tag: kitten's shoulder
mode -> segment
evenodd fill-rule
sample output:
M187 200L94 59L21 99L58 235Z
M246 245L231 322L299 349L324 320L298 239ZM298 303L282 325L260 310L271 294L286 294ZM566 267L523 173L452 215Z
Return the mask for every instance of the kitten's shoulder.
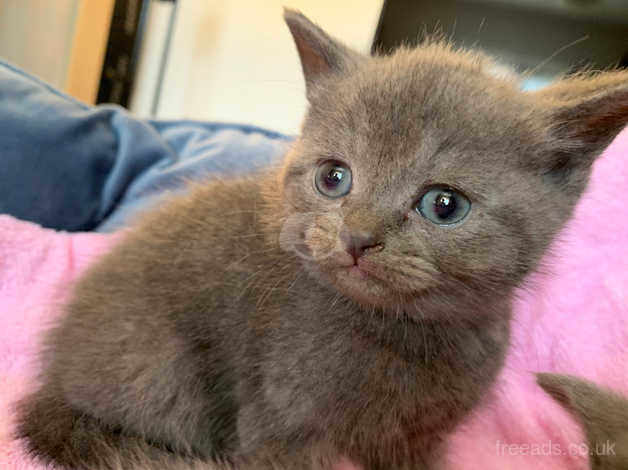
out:
M144 304L151 305L169 295L178 304L198 292L203 292L212 284L219 285L228 266L248 253L263 251L266 241L262 214L272 211L262 194L263 178L247 177L218 179L203 183L193 183L185 194L174 196L140 218L134 226L130 227L113 249L98 262L94 264L78 283L71 307L94 311L94 305L106 304L110 308L116 298L133 299L139 310L145 310Z
M263 195L263 186L266 180L265 175L258 176L217 178L202 183L196 182L190 184L186 193L182 195L174 195L157 208L139 219L132 231L151 232L159 232L163 233L172 231L194 233L200 230L205 233L226 230L242 223L249 225L257 220L256 215L262 207L267 208L266 199Z

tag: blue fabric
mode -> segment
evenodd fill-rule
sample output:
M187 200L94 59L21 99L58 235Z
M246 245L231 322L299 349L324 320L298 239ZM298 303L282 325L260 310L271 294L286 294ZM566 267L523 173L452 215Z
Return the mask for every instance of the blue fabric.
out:
M166 190L182 190L185 180L197 180L219 175L241 173L269 165L284 153L291 140L288 136L251 126L189 121L147 121L135 118L121 107L108 105L92 107L82 104L13 66L0 61L0 213L5 213L52 228L70 231L102 230L109 231L124 225L136 212L156 203Z

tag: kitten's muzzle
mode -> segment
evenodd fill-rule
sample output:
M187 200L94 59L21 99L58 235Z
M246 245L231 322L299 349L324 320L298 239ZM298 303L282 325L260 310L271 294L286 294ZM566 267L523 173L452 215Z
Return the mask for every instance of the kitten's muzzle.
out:
M358 264L358 259L367 253L383 250L383 244L379 242L371 232L361 230L353 231L343 230L340 234L341 240L346 248L346 251L354 258L354 264Z

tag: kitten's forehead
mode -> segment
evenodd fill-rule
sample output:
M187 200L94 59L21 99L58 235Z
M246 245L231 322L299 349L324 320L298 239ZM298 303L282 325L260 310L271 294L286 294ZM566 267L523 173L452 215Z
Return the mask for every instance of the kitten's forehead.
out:
M365 61L363 65L340 79L337 90L340 96L330 93L329 97L342 105L348 117L367 119L372 128L387 130L393 127L400 130L414 131L421 126L431 126L459 128L461 123L474 128L480 125L503 124L521 120L524 103L515 81L497 78L490 72L494 65L489 59L477 54L454 52L443 46L434 45L411 50L403 49L388 57L378 57Z
M412 50L402 49L391 56L369 59L353 71L330 82L313 101L310 116L304 130L305 138L310 131L317 136L316 141L324 148L323 152L365 165L377 170L386 165L388 174L439 172L455 173L461 166L460 177L474 167L487 167L493 158L503 159L503 164L514 164L508 154L531 144L529 120L532 111L515 81L501 79L491 75L492 62L480 55L454 52L441 44Z

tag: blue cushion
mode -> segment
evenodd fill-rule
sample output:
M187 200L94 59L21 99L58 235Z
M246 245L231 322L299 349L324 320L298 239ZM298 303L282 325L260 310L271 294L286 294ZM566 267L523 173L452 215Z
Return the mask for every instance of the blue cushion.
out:
M91 106L84 105L15 67L0 61L0 213L5 213L52 228L70 231L113 230L125 224L134 214L158 201L164 190L181 190L185 180L246 172L266 165L283 155L292 138L253 126L189 121L149 121L136 118L120 107L111 105Z

